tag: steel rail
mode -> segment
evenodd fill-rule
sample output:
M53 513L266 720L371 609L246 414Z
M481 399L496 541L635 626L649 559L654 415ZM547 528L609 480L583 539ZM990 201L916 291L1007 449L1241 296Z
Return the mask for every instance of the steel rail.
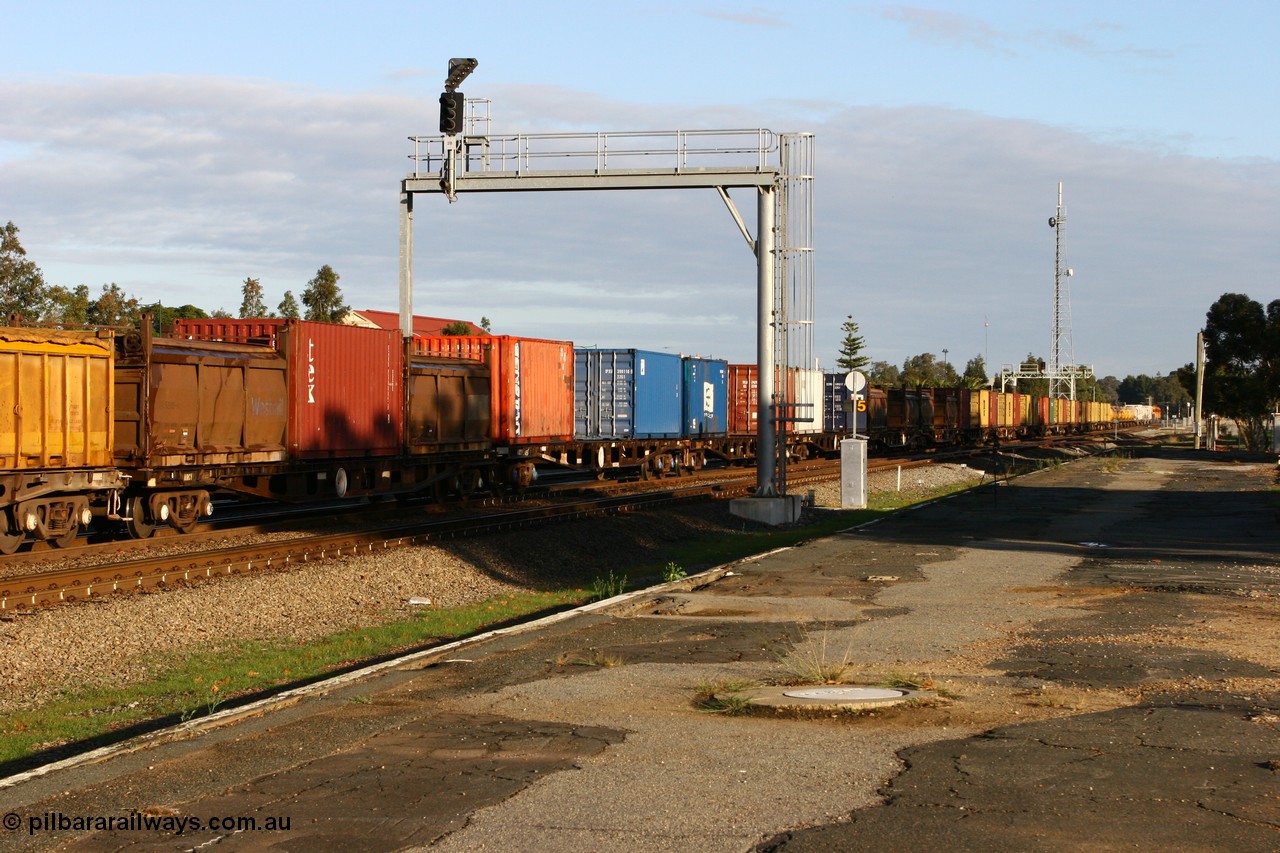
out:
M225 548L194 555L189 553L136 560L115 564L73 568L0 579L0 615L27 609L91 599L113 594L160 589L211 578L285 569L320 560L361 555L459 537L508 531L539 524L572 520L672 504L725 490L721 485L693 485L666 491L616 497L605 497L566 505L517 509L494 515L398 525L384 528Z

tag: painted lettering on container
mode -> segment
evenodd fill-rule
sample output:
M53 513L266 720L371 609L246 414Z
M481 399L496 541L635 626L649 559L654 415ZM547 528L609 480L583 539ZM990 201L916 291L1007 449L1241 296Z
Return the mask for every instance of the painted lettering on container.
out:
M314 340L309 337L308 342L307 389L308 397L307 401L310 405L315 403L314 393L316 374L316 370L314 352Z
M513 344L513 373L514 395L514 416L513 433L517 438L522 434L522 387L521 376L521 349L519 341Z

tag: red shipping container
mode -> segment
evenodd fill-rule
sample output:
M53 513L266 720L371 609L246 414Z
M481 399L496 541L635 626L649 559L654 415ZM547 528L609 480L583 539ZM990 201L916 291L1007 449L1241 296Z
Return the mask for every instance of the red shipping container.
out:
M403 400L403 343L398 331L290 319L216 320L175 320L174 336L270 345L287 358L289 378L288 452L291 459L393 455L402 448Z
M728 369L727 418L728 434L733 435L755 434L757 430L758 406L758 369L756 364L730 364Z
M420 355L477 360L489 363L491 382L491 427L493 440L503 444L535 444L572 440L574 431L574 357L572 343L566 342L508 336L413 336L413 354Z

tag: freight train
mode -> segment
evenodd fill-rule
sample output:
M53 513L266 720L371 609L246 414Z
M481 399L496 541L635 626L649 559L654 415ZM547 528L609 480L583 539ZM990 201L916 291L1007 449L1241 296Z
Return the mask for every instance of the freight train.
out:
M135 538L147 538L161 525L186 533L214 512L214 496L240 495L285 502L424 495L437 498L523 490L547 469L606 476L657 477L697 470L711 463L749 463L756 457L757 367L638 349L581 349L568 342L508 336L403 336L396 331L304 320L179 320L165 337L153 334L149 320L137 332L0 327L0 553L12 553L30 539L68 546L85 527L121 527ZM780 429L793 459L833 453L856 429L881 449L937 447L1000 438L1105 429L1123 415L1107 406L966 389L871 389L862 401L850 400L841 375L794 369L782 378L793 398L811 402L792 407Z

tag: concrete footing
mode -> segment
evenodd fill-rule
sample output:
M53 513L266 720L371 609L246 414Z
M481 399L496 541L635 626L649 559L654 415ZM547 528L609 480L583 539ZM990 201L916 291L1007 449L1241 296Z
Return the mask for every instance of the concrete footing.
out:
M785 495L776 497L753 497L733 499L730 503L730 511L732 515L772 526L797 522L801 516L803 500L802 495Z

